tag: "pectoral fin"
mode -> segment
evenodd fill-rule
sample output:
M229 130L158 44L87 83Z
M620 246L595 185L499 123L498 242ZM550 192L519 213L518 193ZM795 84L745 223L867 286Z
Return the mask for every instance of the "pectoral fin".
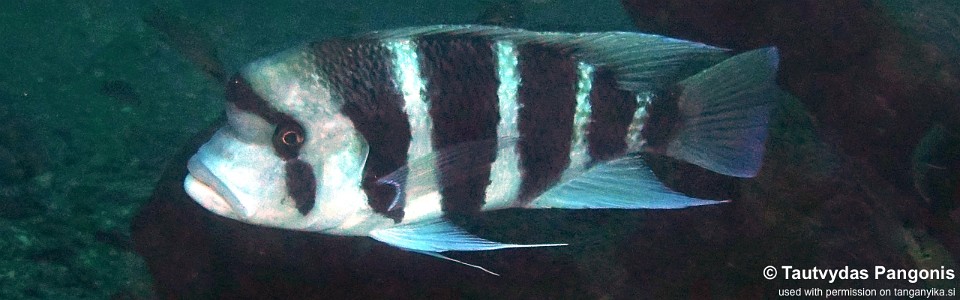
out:
M439 179L445 186L453 185L460 182L467 182L482 174L482 170L489 167L490 163L495 159L498 151L502 149L516 147L518 137L502 137L497 139L488 139L461 143L438 150L419 157L411 158L408 164L379 179L378 183L392 186L397 189L396 197L388 207L388 211L398 210L404 206L400 191L404 192L406 198L413 199L435 192L433 184ZM457 176L450 176L440 177L440 174L457 174Z

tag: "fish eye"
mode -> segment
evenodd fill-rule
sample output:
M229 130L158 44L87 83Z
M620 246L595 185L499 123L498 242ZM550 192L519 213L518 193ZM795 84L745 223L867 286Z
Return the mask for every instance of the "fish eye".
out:
M303 144L306 138L302 127L295 122L284 122L279 125L276 130L273 137L273 144L274 148L280 156L286 159L296 157L300 148Z
M281 133L280 138L282 143L288 146L297 146L301 144L304 140L303 136L299 132L292 130L288 130Z

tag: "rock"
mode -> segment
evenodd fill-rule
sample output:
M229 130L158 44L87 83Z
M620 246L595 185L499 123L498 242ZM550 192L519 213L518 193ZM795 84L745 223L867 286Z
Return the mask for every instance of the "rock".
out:
M41 215L47 211L48 207L45 203L36 193L32 193L22 186L6 186L0 185L0 218L10 219L12 220L29 218Z
M40 127L30 123L26 120L19 117L16 112L9 112L0 107L0 186L13 184L22 183L48 170L49 159L44 144L45 133Z
M11 151L3 147L0 147L0 182L9 183L22 181L24 179L26 172L19 167L17 158Z
M129 106L138 106L142 103L140 97L136 90L129 82L122 80L109 80L102 83L99 92L103 95L110 97L122 105Z

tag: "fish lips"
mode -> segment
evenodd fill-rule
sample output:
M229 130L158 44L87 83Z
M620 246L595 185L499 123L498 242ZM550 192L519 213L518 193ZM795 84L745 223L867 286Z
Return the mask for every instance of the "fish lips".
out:
M193 156L188 162L187 167L189 172L184 181L184 188L188 195L205 208L217 214L240 220L252 218L255 211L251 208L244 206L237 196L233 193L229 186L212 172L207 166L203 164L197 156Z

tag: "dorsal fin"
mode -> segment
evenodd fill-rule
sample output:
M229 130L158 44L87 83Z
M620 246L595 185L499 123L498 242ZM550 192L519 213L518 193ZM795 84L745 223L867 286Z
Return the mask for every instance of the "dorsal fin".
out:
M426 35L441 34L488 37L493 39L513 41L519 45L530 43L546 44L568 49L581 60L590 64L613 71L621 89L632 91L658 91L690 74L681 74L684 68L692 64L706 66L719 62L728 57L728 50L703 44L656 35L631 32L567 33L563 32L538 32L492 26L472 25L435 25L437 26L411 27L385 31L375 31L361 36L367 38L392 39L403 39Z

